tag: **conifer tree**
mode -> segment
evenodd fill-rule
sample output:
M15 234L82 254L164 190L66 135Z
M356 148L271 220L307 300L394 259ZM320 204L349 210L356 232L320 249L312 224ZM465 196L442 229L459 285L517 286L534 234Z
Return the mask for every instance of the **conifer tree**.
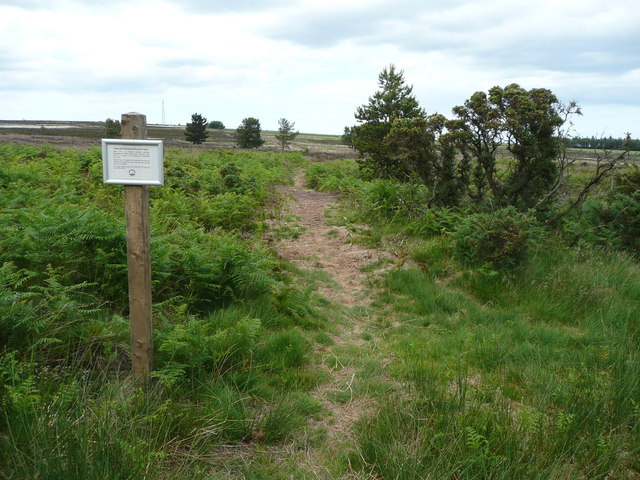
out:
M207 131L207 119L198 113L194 113L191 117L191 123L186 123L185 136L186 140L187 140L194 144L201 144L205 142L208 137L209 133Z
M256 148L262 146L265 142L261 137L261 128L259 120L253 117L244 118L241 124L236 130L235 138L237 145L241 148Z
M405 84L404 72L399 70L392 64L379 74L378 81L380 88L369 100L368 104L358 107L355 116L360 124L355 126L350 129L353 147L363 156L359 161L361 167L372 172L375 176L404 178L407 174L405 166L399 163L390 155L383 139L390 133L393 122L400 119L425 118L426 114L412 93L413 87Z
M275 138L280 143L282 153L287 148L299 133L298 131L293 131L295 126L295 122L289 122L286 118L281 118L278 122L279 126L278 133L275 134Z

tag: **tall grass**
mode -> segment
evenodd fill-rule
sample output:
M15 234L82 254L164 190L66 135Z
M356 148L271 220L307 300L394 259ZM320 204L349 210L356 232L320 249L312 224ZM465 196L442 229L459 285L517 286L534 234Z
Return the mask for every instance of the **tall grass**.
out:
M524 270L509 274L488 275L483 269L471 270L443 282L430 273L415 269L392 271L385 280L387 308L402 324L386 333L396 360L390 367L394 376L413 385L410 395L390 398L372 418L363 420L357 429L358 441L352 460L384 478L412 479L425 478L633 478L639 471L640 443L639 439L640 355L638 328L640 320L640 279L638 264L628 256L595 249L579 251L558 247L532 257Z
M356 428L356 443L348 456L349 464L373 477L389 479L553 479L560 478L587 479L636 478L640 474L639 405L640 393L640 270L634 257L582 243L580 249L565 245L561 236L540 226L534 217L503 212L428 211L420 208L419 192L401 193L404 186L385 181L375 181L350 172L348 164L327 163L308 171L314 187L321 189L339 188L349 203L348 219L369 224L372 234L393 245L402 244L406 259L384 276L377 302L378 324L391 359L387 372L407 388L393 392L379 400L376 413L362 418Z

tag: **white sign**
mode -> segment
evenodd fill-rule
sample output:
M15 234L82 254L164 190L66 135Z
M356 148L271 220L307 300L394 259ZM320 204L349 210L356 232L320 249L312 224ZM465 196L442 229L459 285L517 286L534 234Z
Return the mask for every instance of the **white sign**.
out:
M163 160L163 140L136 140L102 139L103 178L105 184L142 185L164 185Z

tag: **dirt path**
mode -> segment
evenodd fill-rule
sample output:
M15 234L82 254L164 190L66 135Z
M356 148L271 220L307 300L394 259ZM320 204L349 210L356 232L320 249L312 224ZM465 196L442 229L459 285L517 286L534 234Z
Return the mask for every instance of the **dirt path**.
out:
M312 392L331 414L322 424L334 444L342 442L351 434L353 423L365 414L372 406L372 400L369 396L353 395L352 388L356 374L356 367L340 363L339 350L343 348L367 348L362 337L367 325L367 307L370 302L367 274L363 273L362 268L384 258L389 258L389 254L383 251L366 248L353 242L355 235L345 227L327 225L325 213L338 203L337 194L315 192L304 187L304 172L296 174L294 187L281 187L281 192L291 197L287 215L300 227L301 233L297 238L288 238L274 242L274 246L279 255L304 270L322 269L331 280L319 288L319 292L341 311L341 316L344 320L332 337L334 344L327 347L320 346L316 349L320 359L319 366L329 373L330 381L318 387ZM351 399L344 400L345 395Z
M279 255L303 269L312 269L316 268L324 270L335 283L334 287L321 287L321 293L332 302L337 302L346 306L360 306L368 304L365 291L367 277L360 269L374 262L383 256L382 252L365 248L353 242L355 235L344 226L330 226L326 224L325 213L337 203L337 195L332 193L322 193L304 188L304 174L301 172L296 175L294 187L281 187L281 192L293 198L289 208L289 215L295 218L303 230L298 238L280 240L274 245Z

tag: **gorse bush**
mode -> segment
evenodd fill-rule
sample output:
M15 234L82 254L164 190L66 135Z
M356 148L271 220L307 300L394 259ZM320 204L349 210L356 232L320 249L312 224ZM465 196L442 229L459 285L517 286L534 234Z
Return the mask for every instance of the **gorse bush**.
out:
M454 255L464 262L470 264L481 264L486 263L495 268L506 268L515 267L523 263L527 258L531 250L544 239L544 231L537 223L535 218L525 213L520 213L513 207L507 207L491 213L472 214L464 218L452 234Z
M582 211L589 228L584 237L594 243L606 246L629 251L636 255L640 255L640 192L629 195L619 193L613 195L605 201L597 200L586 201Z

